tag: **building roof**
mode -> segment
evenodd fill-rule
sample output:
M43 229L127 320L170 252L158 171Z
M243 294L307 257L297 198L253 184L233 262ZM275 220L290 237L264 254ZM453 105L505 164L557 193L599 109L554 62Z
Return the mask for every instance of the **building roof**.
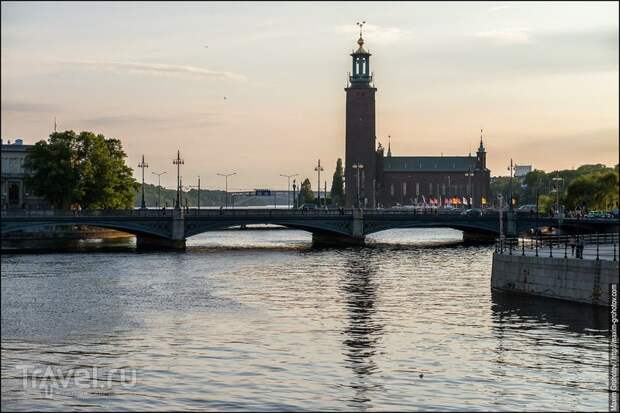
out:
M476 158L469 156L393 156L389 157L384 157L384 172L467 172L476 168Z

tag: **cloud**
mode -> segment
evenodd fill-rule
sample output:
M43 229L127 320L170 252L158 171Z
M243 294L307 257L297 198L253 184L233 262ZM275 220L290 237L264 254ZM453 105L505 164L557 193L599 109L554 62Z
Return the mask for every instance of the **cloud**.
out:
M214 113L181 113L174 115L151 115L129 114L105 115L82 119L82 122L89 126L98 127L121 127L126 128L134 125L162 128L174 127L178 129L179 125L188 126L213 125L220 122L219 117L220 113L212 112Z
M530 42L528 34L529 28L510 28L512 29L499 30L495 30L480 32L477 33L473 36L484 39L491 41L496 44L525 44Z
M383 27L370 24L365 24L363 30L363 36L368 39L374 44L390 44L398 41L411 34L412 32L395 27ZM343 33L352 34L359 33L359 29L355 26L350 25L340 25L335 27L334 31L338 33Z
M221 79L227 79L237 81L248 81L244 75L223 71L215 71L208 69L194 66L176 65L157 63L126 62L110 61L70 60L58 61L63 65L74 66L80 66L95 70L106 70L123 73L155 75L190 76L197 77Z
M490 7L488 10L488 12L494 12L503 10L507 9L511 7L511 5L498 5L496 6Z
M17 112L50 113L59 110L59 106L54 104L33 102L27 102L3 101L1 104L2 111L11 112Z

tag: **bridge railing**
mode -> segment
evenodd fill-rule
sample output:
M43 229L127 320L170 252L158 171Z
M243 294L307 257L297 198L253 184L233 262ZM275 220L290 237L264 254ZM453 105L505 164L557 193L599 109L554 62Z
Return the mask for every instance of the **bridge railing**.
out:
M545 236L522 238L511 238L497 239L495 245L495 252L499 254L559 258L570 259L603 259L617 261L619 253L619 233L597 233L595 234L567 235L555 236Z
M4 210L0 213L2 218L15 217L28 217L32 218L37 217L115 217L124 216L122 217L132 216L171 216L173 209L107 209L85 210L62 210L58 209L40 210Z

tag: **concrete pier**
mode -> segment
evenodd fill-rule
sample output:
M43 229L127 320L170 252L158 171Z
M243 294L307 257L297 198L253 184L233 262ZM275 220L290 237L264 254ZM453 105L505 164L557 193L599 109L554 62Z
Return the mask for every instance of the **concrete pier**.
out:
M337 234L319 233L312 233L312 240L313 246L318 247L326 247L361 246L365 246L365 237L361 236L356 237Z
M494 253L493 260L491 283L492 288L499 291L534 295L600 306L609 306L609 283L618 283L619 261L590 259L558 258L527 256Z
M144 235L136 235L136 248L140 250L185 250L186 244L185 239L177 239L177 240L165 238L148 236Z

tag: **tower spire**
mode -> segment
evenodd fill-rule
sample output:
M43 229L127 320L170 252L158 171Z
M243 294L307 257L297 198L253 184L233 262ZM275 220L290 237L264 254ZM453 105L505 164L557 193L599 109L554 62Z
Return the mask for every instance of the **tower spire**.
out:
M391 135L388 135L388 147L387 156L390 157L392 156L391 151Z
M358 25L360 30L360 39L362 39L362 30L363 26L367 23L364 21L363 20L360 24L360 22L356 22L356 25ZM363 40L362 41L363 43Z
M478 149L479 152L483 152L484 151L483 138L483 129L481 129L480 141L480 145Z

